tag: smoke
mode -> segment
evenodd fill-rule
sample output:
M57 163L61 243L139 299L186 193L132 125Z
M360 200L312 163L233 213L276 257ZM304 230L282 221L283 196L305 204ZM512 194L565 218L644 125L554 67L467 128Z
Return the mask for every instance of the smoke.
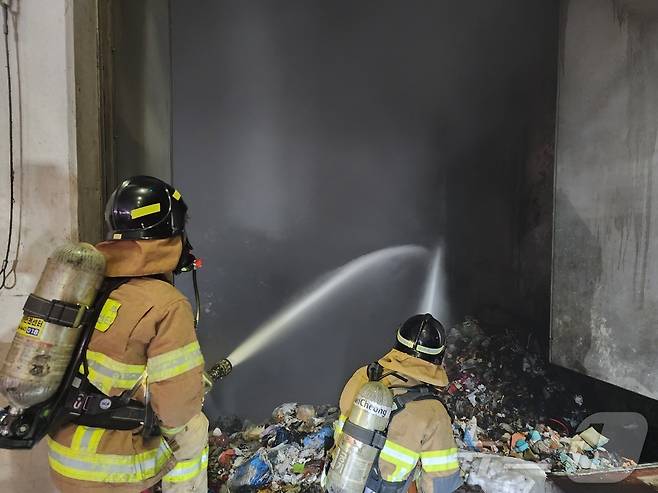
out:
M214 393L218 409L258 418L283 399L333 403L347 375L389 346L391 328L420 308L446 321L449 289L451 317L459 317L481 303L509 304L518 283L512 274L514 221L518 220L519 165L528 146L536 100L555 101L551 80L555 65L551 55L556 50L554 3L535 0L444 2L302 2L199 2L194 9L172 2L173 162L175 180L190 207L190 238L206 265L201 282L206 314L199 333L207 359L216 360L232 351L231 359L241 367ZM407 262L402 276L373 264L348 277L349 268L332 270L347 260L385 245L434 245L438 237L445 239L445 248ZM304 294L281 310L294 293ZM310 288L319 273L332 271ZM363 290L357 289L356 277L363 277ZM389 261L403 263L404 255Z

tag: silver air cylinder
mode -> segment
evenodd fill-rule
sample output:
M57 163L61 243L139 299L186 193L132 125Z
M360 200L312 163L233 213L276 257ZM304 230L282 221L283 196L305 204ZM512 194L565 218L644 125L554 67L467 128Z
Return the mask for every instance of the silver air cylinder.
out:
M73 352L79 340L82 327L66 327L51 323L41 318L24 315L20 323L0 374L0 391L9 401L12 407L11 412L17 414L30 407L45 401L54 395L60 384L72 357ZM56 300L81 305L81 311L93 304L105 274L105 257L90 244L80 243L78 244L66 244L56 249L48 259L34 294L46 300Z
M325 486L329 493L363 493L370 471L377 456L377 449L358 440L344 432L338 440L332 463L328 473ZM393 396L390 390L383 384L375 381L366 383L357 393L348 420L356 425L369 430L385 432L389 422L393 403Z

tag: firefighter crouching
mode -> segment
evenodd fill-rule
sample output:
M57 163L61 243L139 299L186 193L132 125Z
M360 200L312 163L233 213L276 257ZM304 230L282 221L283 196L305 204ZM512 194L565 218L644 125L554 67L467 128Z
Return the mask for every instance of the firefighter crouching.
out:
M348 382L340 398L341 417L336 424L334 457L325 481L325 487L331 493L382 493L406 492L414 479L420 493L452 493L462 485L450 418L436 389L447 386L448 379L442 364L445 351L446 334L442 325L429 314L412 316L398 329L395 348L373 365L359 369Z
M128 179L112 194L107 205L106 218L110 230L109 240L96 246L107 260L106 277L118 279L120 285L111 294L100 314L86 354L88 380L105 396L115 397L134 390L134 398L144 402L153 412L160 431L151 436L144 436L140 429L132 430L105 429L101 426L65 425L48 437L50 472L61 493L88 491L122 493L138 493L162 481L164 492L207 492L207 441L208 421L201 411L204 392L203 374L204 360L196 337L193 312L187 298L170 283L172 273L189 270L194 259L185 232L186 206L179 192L159 179L141 176Z

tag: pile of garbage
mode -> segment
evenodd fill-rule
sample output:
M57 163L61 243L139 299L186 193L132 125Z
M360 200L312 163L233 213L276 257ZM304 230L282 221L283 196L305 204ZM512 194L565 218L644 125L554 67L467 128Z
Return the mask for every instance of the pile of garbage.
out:
M572 473L584 471L635 467L634 462L605 449L608 440L593 427L576 434L575 429L590 413L577 383L563 378L542 356L536 342L511 329L483 330L476 320L468 319L450 331L445 365L450 382L442 399L453 420L453 432L459 449L462 474L474 477L468 484L493 483L491 461L483 463L482 454L499 455L501 467L509 468L509 460L530 460L539 471ZM332 442L333 424L339 414L338 408L327 405L321 406L284 404L275 409L270 419L262 425L253 425L236 417L220 418L210 436L209 485L212 493L266 491L291 493L306 492L322 492L319 481Z
M532 340L521 336L521 332L508 329L484 332L475 319L468 319L450 331L445 365L450 383L443 401L453 419L453 430L458 447L463 450L492 453L540 463L548 471L573 473L581 470L604 469L620 467L633 467L635 463L605 449L608 440L592 427L576 435L574 431L589 413L576 383L560 379L541 354L540 350Z
M241 421L238 417L221 418L209 439L210 450L208 472L210 491L214 493L225 492L228 488L231 492L266 491L294 493L301 492L321 492L319 481L329 448L333 442L333 424L339 414L338 408L330 406L317 406L288 403L275 408L270 420L260 426Z

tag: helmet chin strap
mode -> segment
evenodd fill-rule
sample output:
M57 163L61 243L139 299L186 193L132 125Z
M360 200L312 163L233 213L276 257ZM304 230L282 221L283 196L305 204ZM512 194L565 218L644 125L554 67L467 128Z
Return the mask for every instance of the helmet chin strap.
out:
M200 297L198 285L197 280L197 271L196 266L192 271L195 302L195 310L194 325L195 329L198 328L200 317Z
M186 233L181 234L182 248L181 257L180 255L179 261L174 271L174 274L179 274L185 272L193 271L196 267L197 258L192 254L193 247L190 243Z

